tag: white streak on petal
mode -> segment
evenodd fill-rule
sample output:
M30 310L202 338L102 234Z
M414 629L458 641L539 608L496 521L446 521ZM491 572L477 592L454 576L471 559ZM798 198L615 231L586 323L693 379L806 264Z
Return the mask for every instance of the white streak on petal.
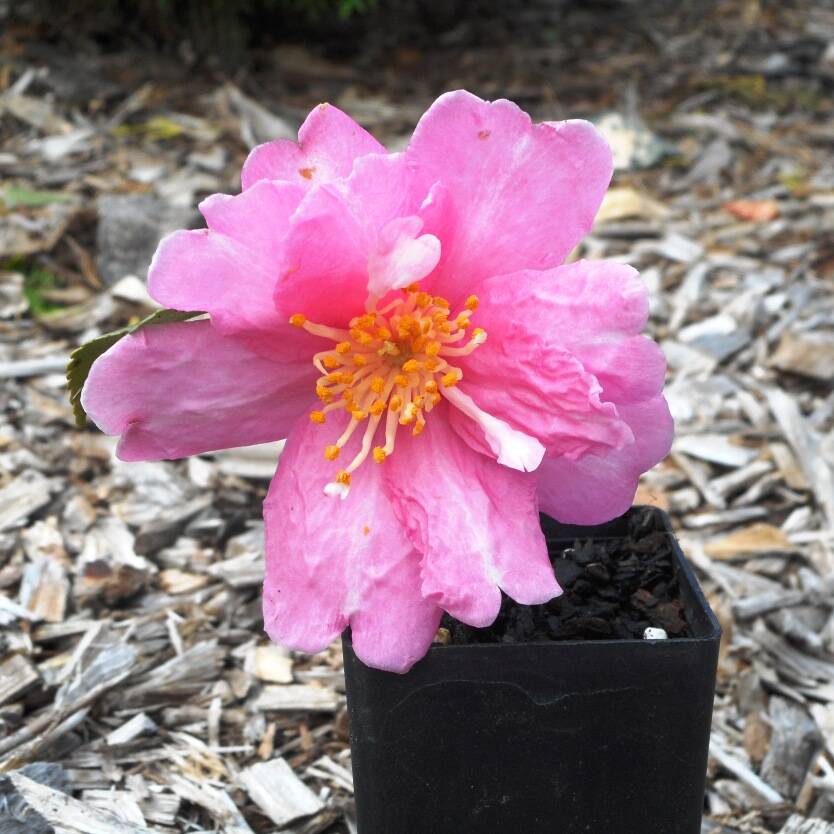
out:
M350 487L346 484L335 482L331 482L326 484L323 491L328 497L339 497L343 500L347 497Z
M471 418L482 428L487 442L500 464L521 471L530 472L538 468L545 454L545 447L535 438L513 428L506 422L489 414L478 407L469 395L465 394L457 387L441 388L442 395L462 412Z
M426 277L435 267L440 259L441 245L437 237L430 234L420 235L423 225L422 219L416 216L395 218L385 226L380 234L376 247L371 253L368 260L368 291L370 296L378 298L395 289L401 289Z

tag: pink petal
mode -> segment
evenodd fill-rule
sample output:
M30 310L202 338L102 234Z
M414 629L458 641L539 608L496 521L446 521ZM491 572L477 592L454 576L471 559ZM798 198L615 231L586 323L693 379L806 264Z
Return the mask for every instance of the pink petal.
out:
M310 191L293 216L286 244L286 250L274 299L279 314L286 317L299 311L313 321L335 326L344 326L349 317L363 313L368 291L369 262L374 253L378 253L384 231L393 220L418 215L427 192L414 193L411 174L401 153L383 156L371 155L358 159L349 178L317 187Z
M427 652L442 614L433 602L422 598L419 588L419 559L382 492L379 466L367 464L355 473L351 489L345 501L323 495L323 488L334 477L336 465L323 459L323 448L340 434L345 420L330 416L325 426L314 425L305 416L290 435L265 503L267 573L264 590L264 613L266 629L272 639L294 649L313 653L324 648L350 623L355 652L367 665L402 673ZM360 443L358 437L341 452L346 460L352 458Z
M541 332L508 322L505 328L506 340L494 337L490 329L487 342L459 363L465 376L457 388L464 394L470 395L484 412L536 439L551 453L577 458L588 452L620 447L632 441L630 429L619 416L615 405L602 400L602 388L596 377L586 371L578 359L568 352L548 346Z
M371 296L381 298L389 291L403 288L424 278L434 269L440 258L440 241L433 235L420 235L423 225L423 220L417 216L395 218L384 226L380 233L376 248L370 253L368 265L368 291Z
M122 460L153 460L175 458L220 449L272 441L284 437L300 412L309 406L316 374L310 362L278 364L253 354L236 341L220 336L207 320L148 326L120 340L94 363L82 393L82 403L93 421L107 434L122 435L117 452Z
M394 560L388 553L388 565L382 568L383 572L366 580L361 607L350 616L353 648L357 656L368 666L398 673L405 673L426 654L438 629L443 611L432 600L424 598L420 592L420 562L416 553L409 551L408 555Z
M285 321L295 313L301 313L311 320L321 324L343 327L351 317L363 313L367 290L367 261L371 245L362 239L359 224L336 193L326 187L314 189L296 213L274 292L273 302L276 315Z
M246 325L253 329L268 329L280 321L271 304L264 304L271 296L275 282L268 261L231 238L207 229L175 232L162 240L149 268L148 289L153 298L164 306L181 310L201 310L211 313L216 323L229 332L244 330Z
M427 225L427 231L439 236L449 257L431 286L454 302L477 290L480 281L489 276L525 268L545 269L559 264L589 230L612 174L611 150L593 126L583 120L533 125L528 115L508 100L486 102L463 90L442 95L421 118L406 154L415 172L417 187L427 191L437 180L443 183L454 206L448 213L448 223L455 233L445 234Z
M489 278L482 286L475 321L487 330L488 340L460 363L464 373L463 386L485 410L540 439L551 455L564 455L575 459L586 453L620 447L632 441L631 432L617 414L620 404L639 402L657 395L662 390L666 363L657 344L639 334L648 317L648 302L645 288L634 269L618 263L581 261L546 271L525 271Z
M662 459L670 450L673 433L673 422L664 398L659 396L641 403L622 405L618 411L634 432L635 442L619 450L612 450L603 455L590 454L579 460L572 460L562 457L547 457L537 471L541 511L564 523L588 525L602 523L623 514L632 504L640 475Z
M414 546L422 553L422 594L462 621L479 627L492 623L501 604L500 588L521 604L543 603L560 593L548 556L538 518L535 477L513 470L471 450L447 424L449 404L442 404L431 412L425 431L417 438L401 431L394 454L382 465L385 487Z
M201 310L211 314L213 324L222 334L239 340L252 351L268 358L291 361L312 358L318 340L288 324L288 317L277 314L272 299L279 272L276 255L282 245L292 204L291 193L295 187L264 183L237 197L213 196L201 205L213 229L174 232L161 242L149 269L148 286L150 294L163 306L180 310ZM274 220L274 238L269 233L269 218Z
M654 342L640 334L647 322L649 309L647 291L636 270L629 266L613 262L582 260L540 273L529 271L489 279L482 295L482 307L478 310L479 322L489 318L492 326L502 324L509 304L515 317L545 328L547 346L568 351L578 359L586 371L596 377L603 389L603 400L616 403L639 401L656 396L662 389L666 366L662 352Z
M304 189L294 184L263 180L239 195L215 194L203 200L199 207L210 230L230 237L248 249L269 267L277 262L283 253L284 239L289 227L289 221L304 195Z
M252 150L244 165L241 176L243 190L249 189L259 180L287 180L308 189L316 184L349 175L355 158L374 153L384 153L384 147L347 115L332 105L324 103L313 109L299 130L298 143L288 140L280 139L258 146Z

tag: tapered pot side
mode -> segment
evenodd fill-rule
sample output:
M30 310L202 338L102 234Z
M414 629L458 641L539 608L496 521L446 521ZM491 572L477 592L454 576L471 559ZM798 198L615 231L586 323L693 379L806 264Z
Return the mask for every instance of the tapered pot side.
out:
M691 637L655 641L619 640L436 646L404 676L368 668L354 655L349 633L343 639L359 834L544 834L700 834L720 627L676 541L674 551L681 597ZM602 526L577 528L542 522L549 541L623 536L626 516ZM671 534L668 517L658 511L665 529Z

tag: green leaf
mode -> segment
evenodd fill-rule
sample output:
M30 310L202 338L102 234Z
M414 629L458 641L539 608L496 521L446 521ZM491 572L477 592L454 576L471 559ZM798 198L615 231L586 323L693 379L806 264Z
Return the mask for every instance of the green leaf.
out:
M34 267L24 273L23 293L28 303L30 313L35 317L41 317L60 309L60 305L53 304L45 297L45 293L57 286L58 282L56 276L49 271Z
M86 414L80 401L81 391L95 360L125 336L134 333L147 326L185 321L204 314L198 310L189 312L166 309L160 309L135 324L98 336L75 349L71 354L66 373L69 396L77 426L82 429L86 424Z
M23 207L35 208L61 202L69 202L74 199L73 195L64 192L31 190L26 188L11 185L7 185L2 190L2 201L8 209Z
M185 128L180 124L165 116L157 116L141 123L121 125L110 131L117 136L128 136L138 134L144 134L152 141L168 140L181 135L185 132Z

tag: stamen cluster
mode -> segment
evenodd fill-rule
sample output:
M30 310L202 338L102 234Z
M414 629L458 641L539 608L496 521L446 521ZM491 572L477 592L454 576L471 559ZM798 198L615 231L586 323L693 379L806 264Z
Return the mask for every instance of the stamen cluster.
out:
M350 319L349 329L333 328L308 321L301 312L291 316L290 323L336 343L334 348L315 354L312 361L321 374L316 386L316 392L324 406L310 415L313 422L324 424L330 411L347 410L352 419L334 444L325 446L324 457L334 462L360 424L366 423L360 449L347 466L336 474L334 482L326 486L325 493L346 497L352 474L372 452L373 459L381 464L393 453L398 426L410 426L413 436L421 435L426 425L426 417L440 401L443 390L456 385L463 377L462 369L450 363L456 358L467 355L486 340L486 331L475 327L466 340L471 316L478 305L478 297L470 296L459 313L452 317L449 302L444 298L426 293L415 284L402 291L403 295L377 310L376 301L369 301L367 314ZM383 445L372 446L383 416L385 420Z

